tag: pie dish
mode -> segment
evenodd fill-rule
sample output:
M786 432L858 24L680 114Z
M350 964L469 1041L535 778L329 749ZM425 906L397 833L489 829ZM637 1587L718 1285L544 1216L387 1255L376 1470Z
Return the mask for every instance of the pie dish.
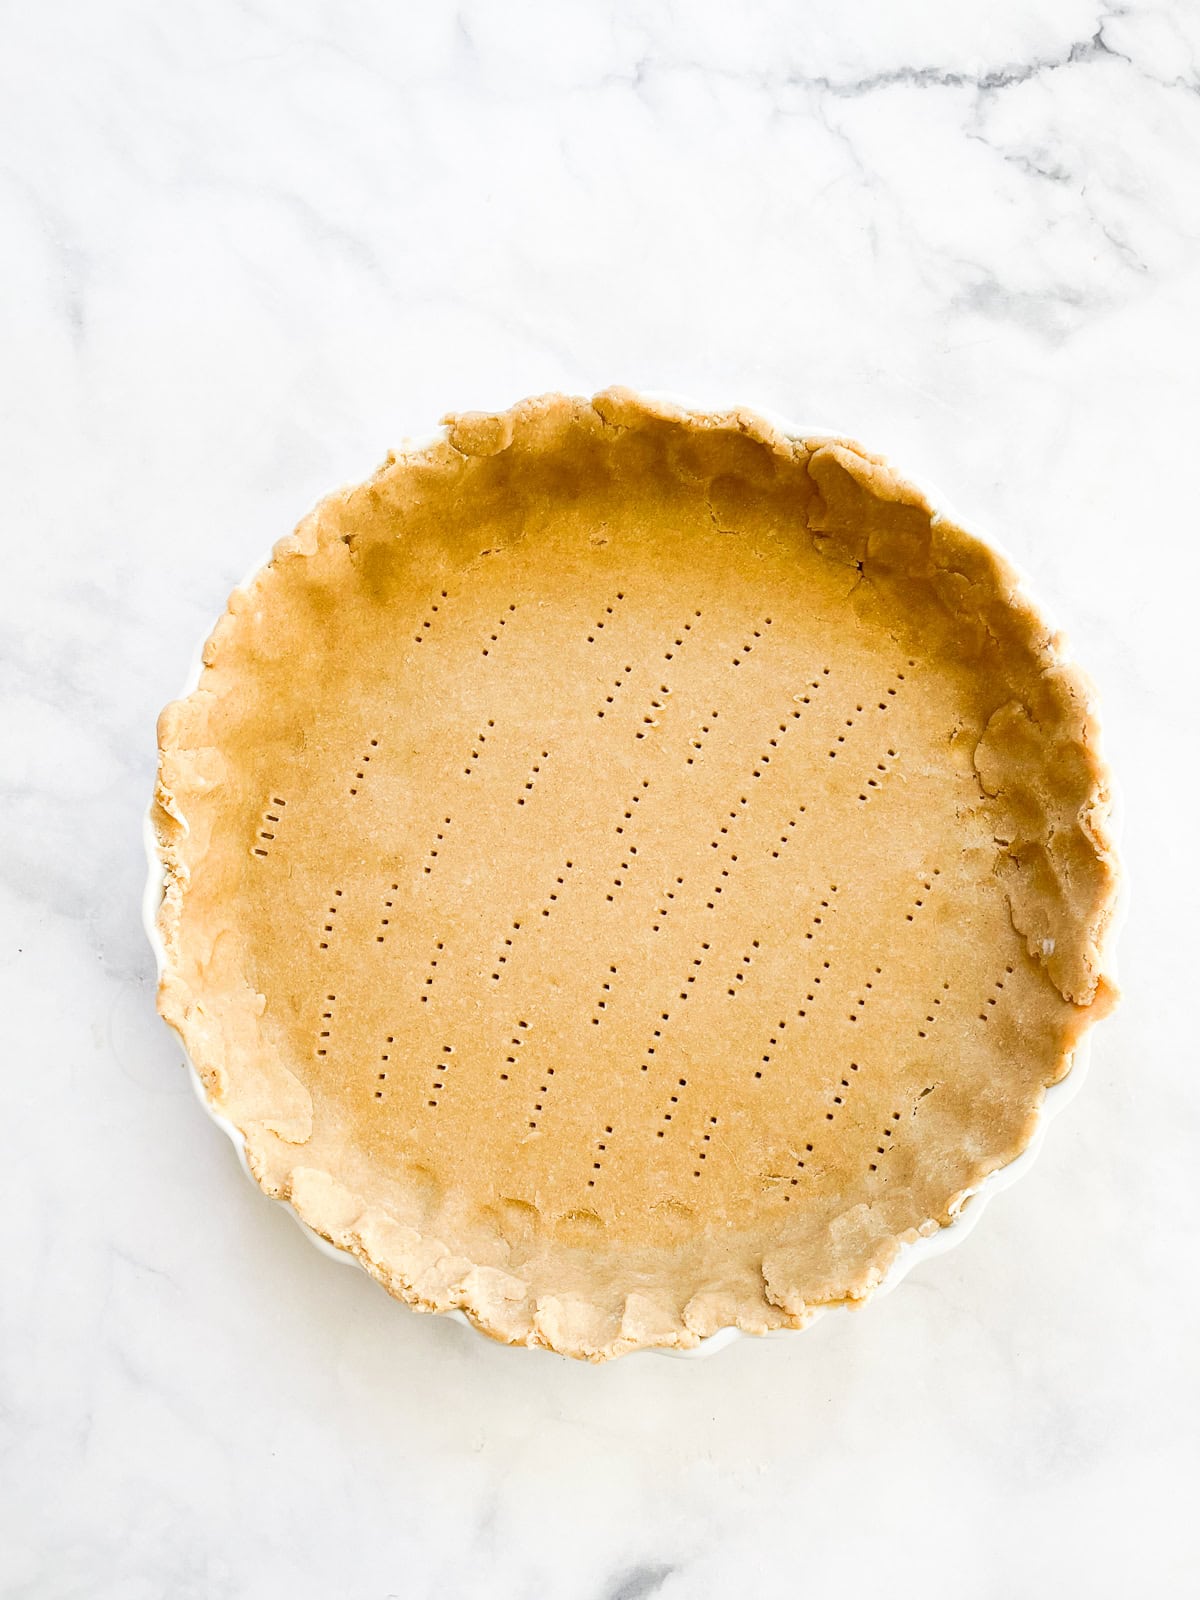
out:
M823 1307L865 1300L906 1245L948 1224L966 1195L1027 1148L1046 1089L1066 1077L1085 1031L1115 1000L1108 953L1118 878L1089 688L1000 556L944 517L880 459L842 438L793 436L751 412L695 413L615 389L588 401L552 395L494 414L452 415L433 444L390 459L368 483L325 499L231 603L206 646L198 688L163 712L153 825L162 868L160 1011L180 1034L214 1108L240 1132L256 1180L399 1297L424 1310L461 1310L483 1333L595 1361L649 1346L686 1349L726 1327L755 1333L805 1325Z

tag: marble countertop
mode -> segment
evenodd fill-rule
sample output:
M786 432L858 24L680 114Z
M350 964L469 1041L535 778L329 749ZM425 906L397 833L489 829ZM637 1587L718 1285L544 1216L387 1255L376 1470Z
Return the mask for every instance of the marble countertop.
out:
M1200 254L1200 13L1190 1L1017 3L532 4L58 3L6 8L0 26L0 455L5 498L0 872L0 1166L9 1240L0 1305L0 1593L15 1600L271 1600L275 1597L627 1600L876 1592L898 1597L1183 1594L1196 1582L1200 1396L1196 1205L1200 1080L1187 1004L1197 973L1195 446ZM1023 562L1100 687L1108 751L1122 781L1132 904L1120 955L1125 1003L1097 1036L1089 1082L1054 1125L1032 1174L994 1202L973 1236L865 1311L693 1363L638 1356L600 1370L490 1345L461 1327L411 1314L310 1248L287 1215L258 1196L193 1098L174 1039L154 1016L151 960L140 925L141 813L152 783L154 722L235 580L325 489L358 476L445 411L616 382L761 405L847 430L932 482Z

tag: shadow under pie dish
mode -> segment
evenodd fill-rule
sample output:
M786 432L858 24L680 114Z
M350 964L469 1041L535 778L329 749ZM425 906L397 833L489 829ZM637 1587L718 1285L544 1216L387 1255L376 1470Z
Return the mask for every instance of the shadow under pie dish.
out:
M802 1328L821 1308L867 1298L908 1243L947 1225L965 1196L1029 1145L1046 1088L1065 1077L1084 1032L1114 1001L1107 953L1118 879L1089 689L1000 556L952 523L881 460L844 439L793 435L751 412L696 413L615 390L589 401L550 395L497 415L452 416L434 443L390 459L370 481L324 500L231 602L206 646L198 687L163 712L153 826L162 869L160 1010L181 1036L213 1107L242 1134L247 1163L261 1186L414 1307L463 1313L485 1334L594 1361L646 1347L688 1348L722 1329Z

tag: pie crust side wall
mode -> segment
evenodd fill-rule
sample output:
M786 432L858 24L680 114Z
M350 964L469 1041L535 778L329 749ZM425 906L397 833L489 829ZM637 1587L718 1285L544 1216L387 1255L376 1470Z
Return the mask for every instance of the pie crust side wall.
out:
M967 656L989 643L1010 670L973 758L982 797L995 808L998 865L1015 929L1072 1012L1049 1083L1065 1074L1080 1034L1109 1008L1116 994L1106 965L1118 874L1108 826L1109 796L1087 681L1062 655L1061 644L1021 593L1014 570L986 546L933 511L924 497L880 460L844 439L792 440L752 413L692 414L614 389L589 402L554 396L524 402L504 414L451 416L444 440L423 451L389 460L365 491L416 475L427 497L468 457L542 448L558 429L585 427L599 433L660 427L737 433L790 465L809 502L808 532L820 554L863 575L862 604L915 587L934 599L947 646ZM357 490L331 496L275 548L271 563L234 596L206 646L200 686L187 699L167 706L159 722L160 765L153 817L166 880L159 925L166 957L158 1009L179 1033L213 1101L243 1130L250 1167L268 1194L288 1199L313 1230L354 1255L392 1293L425 1310L463 1309L478 1328L505 1342L540 1345L593 1361L651 1345L688 1346L725 1325L752 1331L805 1324L820 1305L865 1299L915 1230L882 1238L849 1217L823 1277L808 1268L799 1294L796 1264L752 1236L730 1244L743 1258L720 1282L692 1282L674 1299L651 1292L587 1295L588 1249L561 1247L564 1292L533 1291L523 1272L468 1258L303 1160L314 1113L306 1087L263 1045L262 998L235 986L213 1004L223 960L219 942L197 956L180 938L185 896L206 849L198 802L222 783L222 755L209 730L213 707L230 686L226 669L245 617L277 565L305 560L343 537L345 510ZM1025 1148L1037 1118L1031 1103L1017 1139L954 1189L922 1231L947 1223L962 1193Z

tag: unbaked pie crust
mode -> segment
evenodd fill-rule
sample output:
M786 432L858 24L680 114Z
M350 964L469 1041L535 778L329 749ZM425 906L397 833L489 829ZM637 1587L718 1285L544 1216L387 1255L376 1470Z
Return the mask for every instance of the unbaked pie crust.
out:
M1082 1033L1113 1001L1104 954L1117 880L1088 688L1001 558L944 518L881 461L843 439L789 437L750 412L695 415L614 390L587 401L551 395L498 415L451 416L438 443L392 459L367 483L324 500L230 604L207 645L198 689L162 713L155 823L165 875L160 1010L181 1036L214 1106L240 1130L255 1178L400 1297L425 1310L461 1309L486 1334L594 1360L653 1345L686 1347L721 1328L801 1327L819 1307L866 1298L905 1244L949 1221L961 1197L1028 1144L1045 1089L1066 1074Z

